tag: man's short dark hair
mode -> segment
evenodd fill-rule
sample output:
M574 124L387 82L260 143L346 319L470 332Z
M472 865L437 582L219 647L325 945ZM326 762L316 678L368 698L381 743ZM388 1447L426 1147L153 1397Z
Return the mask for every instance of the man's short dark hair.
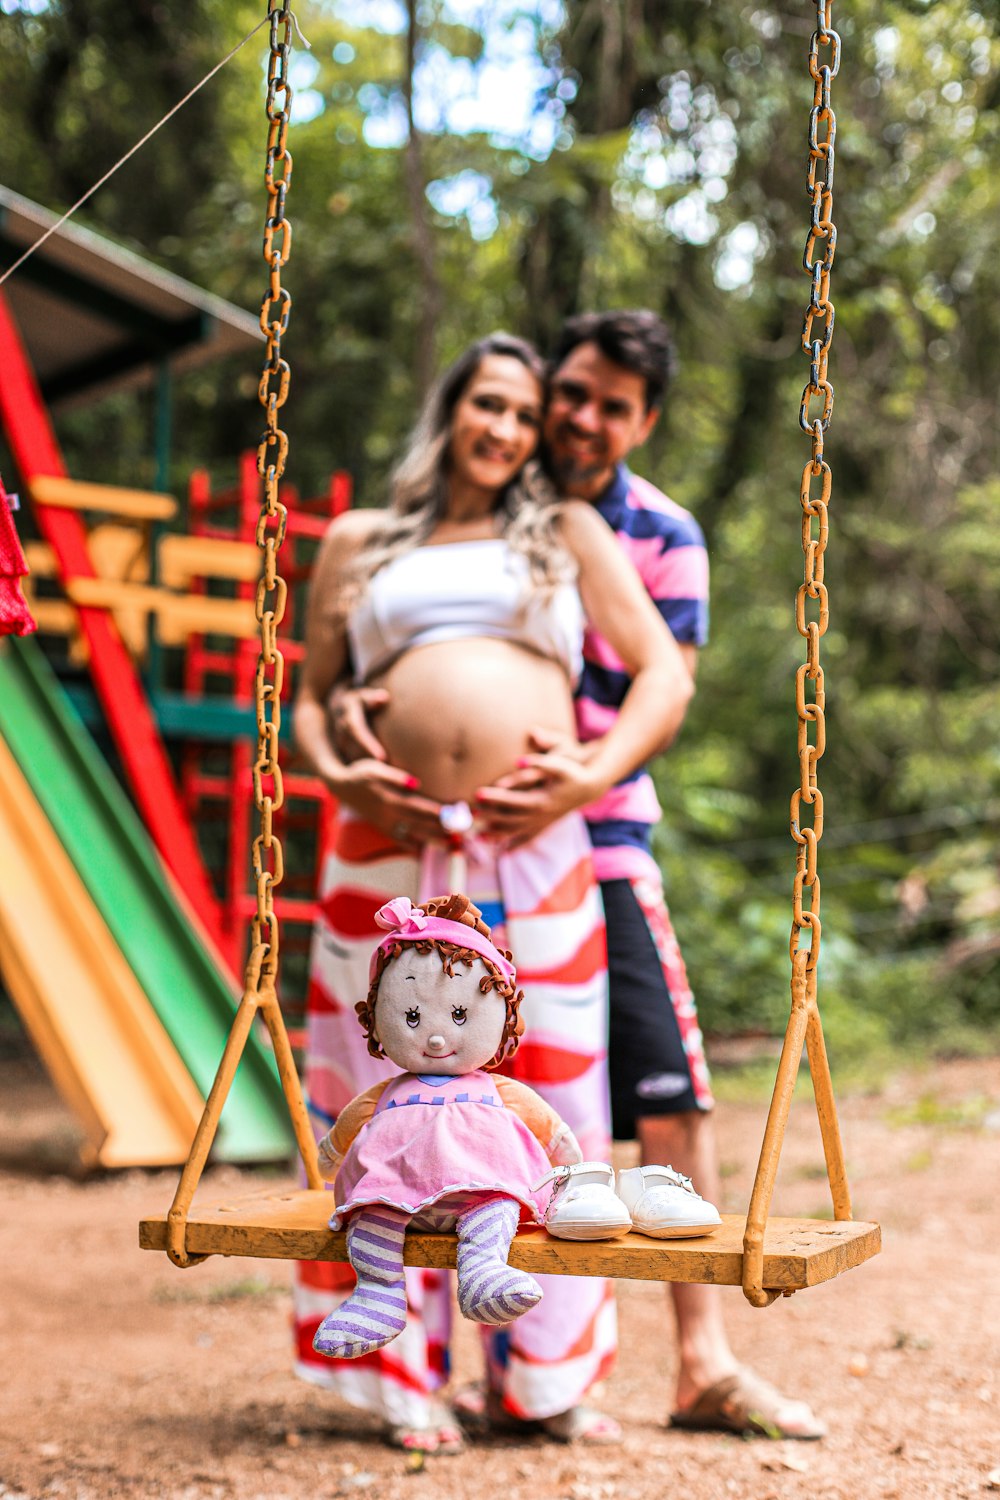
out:
M644 378L646 389L646 411L662 407L668 386L676 371L676 355L668 328L658 314L645 308L582 314L568 318L557 339L552 358L552 368L556 371L574 348L593 341L607 359Z

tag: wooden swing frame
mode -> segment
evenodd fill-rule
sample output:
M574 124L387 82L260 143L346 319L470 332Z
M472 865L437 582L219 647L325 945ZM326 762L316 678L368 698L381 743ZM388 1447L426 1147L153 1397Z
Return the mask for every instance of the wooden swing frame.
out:
M834 395L825 375L834 319L828 284L837 236L831 218L835 124L829 86L839 67L840 39L830 24L833 0L814 0L818 14L808 63L815 90L809 130L812 221L803 262L813 287L802 340L812 363L800 410L800 426L814 440L801 491L806 579L799 591L795 617L810 653L796 680L802 786L792 796L792 835L799 848L793 908L791 1006L747 1215L724 1215L721 1229L695 1239L656 1240L635 1232L615 1241L578 1243L554 1239L539 1227L517 1233L508 1263L529 1272L737 1286L757 1308L832 1278L878 1254L882 1242L878 1224L853 1220L835 1100L815 988L820 935L816 848L822 833L822 799L815 772L825 744L823 681L817 647L829 619L822 570L831 475L822 453ZM255 608L262 636L257 681L258 754L253 784L262 827L253 849L258 901L244 991L170 1211L139 1223L140 1247L165 1252L177 1267L188 1268L212 1255L346 1261L346 1234L328 1228L333 1199L324 1187L302 1089L277 996L278 929L271 896L283 870L280 845L270 826L282 798L277 752L283 660L275 642L287 591L275 568L286 516L276 494L287 453L287 437L277 428L277 413L288 393L288 366L279 353L291 300L279 281L292 242L284 208L292 160L285 147L291 92L287 77L293 19L288 0L267 0L271 31L268 88L267 212L263 254L271 275L260 315L268 347L259 392L268 423L257 454L265 491L257 537L265 561ZM265 1192L192 1208L225 1101L258 1012L269 1031L307 1186L299 1191ZM808 1057L834 1212L833 1220L768 1217L803 1046ZM413 1232L406 1235L404 1258L408 1266L455 1267L456 1236ZM814 807L814 827L799 827L801 801ZM820 621L805 623L806 599L819 600ZM823 416L809 419L809 402L822 397ZM810 339L816 316L825 320L823 338ZM814 683L815 701L805 703L806 679ZM813 517L819 517L820 540L809 537ZM811 888L810 909L802 911L803 887ZM810 948L798 946L805 927L810 928ZM808 724L816 724L817 742L809 744ZM829 48L830 63L820 64L820 48ZM820 480L821 495L811 495L812 480Z

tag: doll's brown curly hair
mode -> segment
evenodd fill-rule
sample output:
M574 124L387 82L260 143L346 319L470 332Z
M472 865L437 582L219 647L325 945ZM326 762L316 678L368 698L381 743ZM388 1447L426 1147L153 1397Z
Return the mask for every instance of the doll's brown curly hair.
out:
M441 940L405 941L395 942L390 949L378 951L374 978L365 1000L354 1006L366 1036L369 1054L383 1058L385 1054L375 1034L375 1007L380 980L388 964L409 947L422 954L435 950L439 953L445 973L453 975L455 962L469 966L478 961L488 970L479 985L481 993L495 991L506 1001L506 1016L500 1044L492 1059L483 1066L493 1070L516 1052L525 1027L519 1009L524 993L507 979L490 959L469 948ZM492 942L492 934L479 909L462 893L426 900L421 907L428 915L464 924ZM512 956L507 950L497 949L509 961Z

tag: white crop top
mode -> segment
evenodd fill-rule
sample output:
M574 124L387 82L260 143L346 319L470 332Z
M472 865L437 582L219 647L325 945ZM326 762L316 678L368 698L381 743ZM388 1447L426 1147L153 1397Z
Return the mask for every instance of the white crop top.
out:
M364 684L409 648L453 639L488 637L513 641L562 664L574 684L582 669L583 609L574 583L559 584L544 600L532 591L527 563L502 537L426 546L407 552L378 571L370 581L365 594L350 616L347 626L356 683Z

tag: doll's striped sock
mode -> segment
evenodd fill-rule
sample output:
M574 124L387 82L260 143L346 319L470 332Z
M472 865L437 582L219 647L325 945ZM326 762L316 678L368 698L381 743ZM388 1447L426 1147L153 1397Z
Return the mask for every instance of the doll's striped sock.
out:
M457 1219L458 1247L457 1259L459 1308L465 1317L479 1323L501 1327L513 1321L538 1303L542 1295L540 1286L529 1276L508 1266L506 1260L519 1220L519 1204L511 1199L498 1197L464 1213Z
M362 1210L350 1220L347 1235L348 1258L358 1277L358 1284L352 1295L321 1323L313 1342L315 1351L333 1358L354 1358L381 1348L397 1336L405 1326L407 1308L403 1270L403 1244L408 1215L392 1208L380 1206Z

